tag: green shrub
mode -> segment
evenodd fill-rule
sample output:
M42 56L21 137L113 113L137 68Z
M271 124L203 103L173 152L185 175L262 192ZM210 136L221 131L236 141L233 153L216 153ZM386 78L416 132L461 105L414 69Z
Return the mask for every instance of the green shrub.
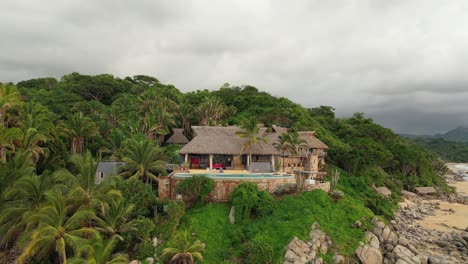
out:
M277 195L291 194L297 192L297 185L292 183L288 183L281 185L277 187L277 189L273 192Z
M242 257L245 263L259 263L257 264L266 263L272 263L274 254L273 249L270 245L264 242L252 240L252 241L247 242L242 248Z
M190 178L186 179L179 183L176 187L176 192L187 196L189 201L199 202L204 203L207 197L214 187L214 180L208 177L204 176L199 176L195 175Z
M184 202L179 200L180 201L169 201L165 208L166 213L168 214L169 220L169 221L172 225L172 232L175 232L176 229L179 224L182 217L184 216L185 212L185 206Z
M344 192L339 190L332 190L330 193L331 196L336 200L338 200L344 198L345 196Z
M139 218L135 220L136 225L136 229L137 231L135 232L136 238L140 240L140 241L144 241L148 239L151 239L154 234L156 228L155 224L153 220L145 217L139 217Z
M229 230L229 235L231 242L232 246L236 247L242 244L247 239L247 235L244 228L242 226L238 225L231 225L231 227Z
M137 244L137 248L135 256L137 258L135 259L144 260L149 257L154 257L156 250L151 240L146 240Z
M136 179L129 179L127 180L120 181L117 187L121 192L126 204L134 204L136 205L132 213L132 217L142 216L149 217L153 215L153 208L157 203L157 194L153 192L153 191L150 185L145 184L141 181Z
M245 182L238 185L231 194L230 198L232 205L236 207L236 221L241 221L241 220L249 218L253 209L258 205L258 199L259 201L258 192L259 194L258 186L254 183L249 182Z
M269 215L274 211L276 203L276 201L269 192L265 191L261 191L259 192L258 193L258 203L255 209L257 215L261 216L265 216Z

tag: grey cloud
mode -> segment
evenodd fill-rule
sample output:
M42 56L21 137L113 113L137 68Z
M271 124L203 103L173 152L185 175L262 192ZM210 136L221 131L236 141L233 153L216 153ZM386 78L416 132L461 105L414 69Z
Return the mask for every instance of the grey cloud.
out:
M465 62L468 58L468 33L465 28L468 22L468 3L462 0L446 1L334 1L285 1L271 0L249 1L110 1L50 1L46 2L5 0L0 3L0 81L15 81L31 78L49 76L59 77L74 70L86 74L110 73L121 77L142 74L152 75L185 91L200 89L215 89L227 82L236 85L250 84L278 96L285 96L308 107L320 105L333 105L341 117L358 111L369 113L376 121L399 131L419 131L427 133L468 123L463 117L468 114L462 103L468 99L465 86L468 82Z

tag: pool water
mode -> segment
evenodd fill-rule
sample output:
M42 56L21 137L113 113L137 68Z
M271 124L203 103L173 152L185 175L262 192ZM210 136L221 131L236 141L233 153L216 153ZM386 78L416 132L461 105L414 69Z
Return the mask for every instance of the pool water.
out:
M246 174L240 174L218 173L199 173L195 174L191 173L179 173L175 174L171 175L174 176L178 178L188 178L194 176L192 175L205 176L217 179L280 179L293 178L294 176L290 174L278 175L274 175L270 173L266 173Z

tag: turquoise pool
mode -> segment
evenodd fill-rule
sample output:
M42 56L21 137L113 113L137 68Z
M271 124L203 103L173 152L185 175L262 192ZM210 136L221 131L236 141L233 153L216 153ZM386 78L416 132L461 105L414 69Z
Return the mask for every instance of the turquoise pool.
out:
M170 174L173 176L179 178L188 178L193 176L194 175L203 176L201 175L216 179L285 179L294 178L294 175L289 174L281 175L274 175L270 173L266 173L244 174L240 174L218 173L195 173L197 174L191 173L178 173L174 174Z

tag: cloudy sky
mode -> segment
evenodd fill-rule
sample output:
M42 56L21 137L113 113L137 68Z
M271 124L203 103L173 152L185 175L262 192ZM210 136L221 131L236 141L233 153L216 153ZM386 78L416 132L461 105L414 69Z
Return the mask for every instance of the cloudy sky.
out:
M460 125L468 126L468 1L409 0L315 1L310 0L284 1L253 0L245 1L209 1L158 0L135 1L102 0L98 1L58 0L39 1L1 0L0 8L0 81L7 82L47 76L59 77L74 71L84 74L110 73L121 77L143 74L155 76L165 83L171 83L183 91L202 89L216 89L226 82L235 85L249 84L278 96L285 96L307 107L322 105L333 105L340 116L350 115L354 112L364 112L381 124L403 133L429 133L442 132Z

